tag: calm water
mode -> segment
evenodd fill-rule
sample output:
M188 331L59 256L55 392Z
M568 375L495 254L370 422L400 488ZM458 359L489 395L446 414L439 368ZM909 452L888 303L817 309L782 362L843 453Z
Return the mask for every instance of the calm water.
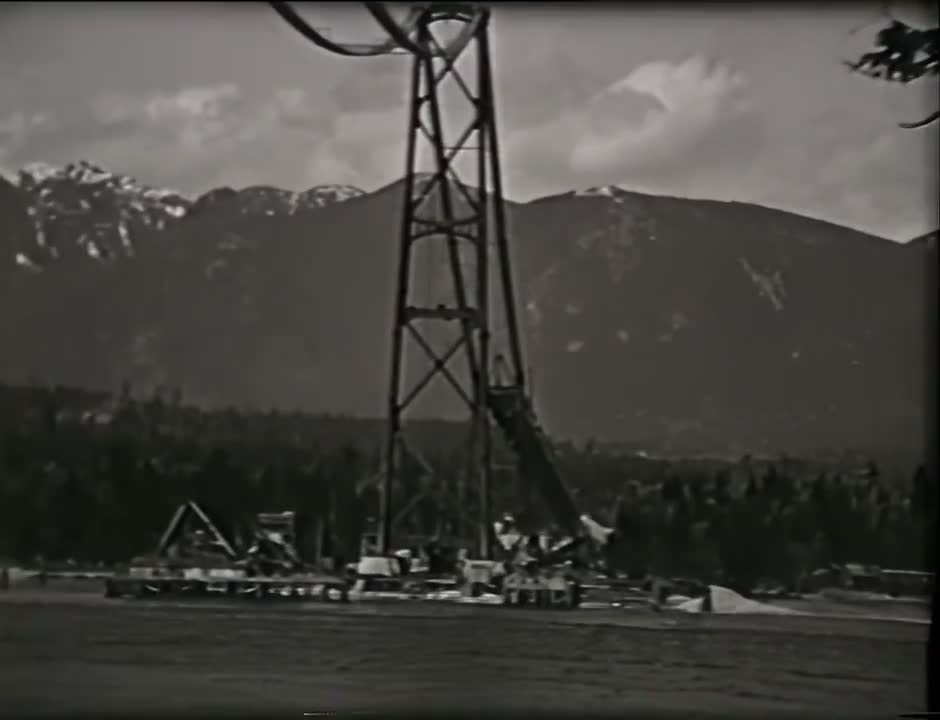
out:
M206 601L170 603L103 599L98 592L65 593L19 590L0 595L0 714L15 716L47 712L178 712L207 711L288 713L385 709L391 712L524 710L606 712L627 710L682 715L769 714L884 717L924 709L927 624L795 616L693 616L653 613L647 610L546 611L424 604L348 605L258 605Z

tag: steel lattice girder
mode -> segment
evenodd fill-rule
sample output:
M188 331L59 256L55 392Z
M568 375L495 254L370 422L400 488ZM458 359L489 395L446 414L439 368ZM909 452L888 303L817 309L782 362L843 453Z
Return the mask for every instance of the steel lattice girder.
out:
M394 21L382 3L364 3L388 37L372 44L340 44L327 39L298 16L287 3L274 2L274 9L293 27L318 46L341 55L367 57L404 51L412 55L411 86L397 289L394 311L385 462L381 486L379 552L386 554L391 550L392 524L391 492L400 472L399 454L404 443L403 420L408 408L436 377L443 377L455 390L470 412L467 476L477 480L479 506L479 556L490 557L489 487L492 465L487 397L491 376L489 246L494 245L502 297L503 323L508 334L511 384L522 390L525 381L507 237L507 225L503 197L488 34L489 8L480 4L427 3L413 6L403 22ZM444 240L454 287L453 306L423 307L409 303L414 244ZM455 143L447 145L441 118L440 85L452 78L470 105L470 117ZM407 393L402 391L405 339L413 340L434 365ZM442 353L435 351L415 323L420 320L460 324L461 336ZM422 187L417 182L416 148L421 139L431 146L436 170ZM460 152L476 152L476 193L470 192L453 165ZM461 241L474 247L476 271L472 283L476 304L468 303L465 272L458 245ZM476 77L469 83L455 67L459 56L472 45L476 55ZM461 31L448 43L437 42L430 26L446 21L463 23ZM468 362L468 376L462 384L448 366L461 352ZM440 209L437 217L420 216L418 211L436 190ZM454 189L471 214L456 216ZM428 107L431 122L423 121L422 109ZM475 147L467 146L475 136Z

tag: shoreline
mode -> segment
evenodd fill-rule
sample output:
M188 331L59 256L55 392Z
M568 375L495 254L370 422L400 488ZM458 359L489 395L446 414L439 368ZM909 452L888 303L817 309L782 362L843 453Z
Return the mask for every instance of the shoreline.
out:
M247 601L222 598L134 599L109 599L104 597L104 580L111 573L70 573L66 575L49 573L46 586L39 586L35 573L19 575L6 591L0 591L0 604L38 605L55 604L113 604L117 606L149 605L192 607L204 606L274 610L287 606L303 608L323 604L304 600L258 604ZM816 620L882 622L930 625L930 600L915 598L866 599L858 602L828 599L821 594L796 599L766 600L766 604L800 611L791 617ZM644 603L625 603L618 606L611 603L593 603L572 613L579 616L641 617L650 612ZM403 598L379 603L368 600L352 601L351 606L379 606L415 609L429 606L474 608L469 604ZM765 617L763 613L705 613L709 616L757 619ZM683 611L667 610L654 615L663 619L688 616ZM535 618L546 615L546 611L525 610L525 615Z

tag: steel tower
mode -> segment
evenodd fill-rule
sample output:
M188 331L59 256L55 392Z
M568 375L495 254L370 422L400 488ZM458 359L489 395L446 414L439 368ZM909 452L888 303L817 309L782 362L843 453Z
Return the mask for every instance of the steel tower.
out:
M396 295L394 299L384 469L380 490L379 552L386 554L392 549L392 490L400 475L403 452L408 452L404 424L408 410L436 379L451 385L467 411L466 441L467 459L465 481L476 488L478 511L476 550L482 558L491 558L490 484L493 467L488 394L494 384L525 392L524 366L517 319L501 175L489 38L490 10L481 4L427 3L413 6L404 21L396 22L382 3L364 3L387 37L369 44L340 44L329 39L306 23L287 3L272 3L276 11L305 37L326 50L346 56L410 55L410 97L407 114L404 186L400 229ZM429 306L416 300L414 276L417 246L427 242L443 249L451 286L446 301ZM445 139L442 88L450 82L457 86L466 101L457 139ZM407 350L416 350L429 358L433 366L413 386L405 387ZM508 361L493 355L491 328L506 328ZM443 352L435 349L429 338L446 325L456 337ZM433 171L419 175L418 156L422 149L431 154ZM474 57L472 74L457 70L457 59L469 51ZM461 27L453 39L444 42L437 30L446 23ZM455 166L459 155L461 165L473 167L466 182ZM503 379L494 377L503 368L494 363L508 363ZM453 369L458 357L465 359L462 371ZM467 502L465 485L458 501Z

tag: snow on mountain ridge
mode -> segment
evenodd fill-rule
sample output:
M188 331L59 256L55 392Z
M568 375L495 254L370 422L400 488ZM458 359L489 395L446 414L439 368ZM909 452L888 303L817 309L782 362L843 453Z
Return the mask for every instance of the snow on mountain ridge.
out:
M364 195L364 191L354 186L345 184L326 184L322 185L317 185L299 194L304 195L313 194L319 196L333 195L333 202L340 202Z
M81 185L100 185L115 186L123 190L136 192L145 197L161 200L168 197L183 198L182 194L174 190L154 188L139 184L131 177L110 172L94 164L82 160L75 163L70 163L61 168L42 162L30 163L22 167L10 182L20 188L26 190L40 186L52 180L66 180Z
M21 185L25 175L37 184L45 180L58 174L60 170L51 165L41 162L34 162L28 164L21 168L14 182L17 186Z
M616 185L609 184L604 186L596 187L591 187L584 190L579 190L574 192L574 195L583 197L598 196L611 198L627 192L624 188Z
M34 207L42 213L34 211L29 214L46 214L50 211L69 214L92 210L103 202L102 194L106 189L122 195L130 209L142 212L146 210L160 210L174 217L182 217L191 202L174 190L154 188L142 185L130 177L109 172L84 160L59 168L43 163L31 163L20 170L15 185L21 190L39 195Z
M31 229L18 238L17 266L41 268L65 255L77 254L101 262L134 255L137 238L143 230L161 230L167 222L185 216L191 203L176 191L145 186L128 176L112 173L85 160L58 167L40 162L27 164L19 170L13 184L20 192Z
M299 211L316 209L364 195L359 188L343 184L322 184L300 191L285 190L271 186L250 186L237 191L231 188L215 188L194 200L173 189L149 187L129 176L116 173L84 160L61 166L36 161L4 175L4 180L17 190L23 219L13 240L16 250L10 259L18 268L38 271L52 262L74 255L102 263L136 255L139 245L170 226L191 216L201 215L211 207L214 214L220 204L232 208L218 217L224 218L228 211L243 215L292 215Z
M43 162L32 162L13 172L5 171L4 176L11 184L24 190L35 189L52 180L69 181L81 185L103 185L135 194L152 201L183 200L185 205L191 204L195 200L176 190L168 188L156 188L140 184L134 178L108 171L98 165L83 160L60 167ZM349 184L320 184L301 191L284 190L276 187L260 185L246 187L234 192L238 194L262 191L262 194L290 198L295 202L306 200L312 204L322 205L331 202L340 202L366 194L363 190ZM177 209L170 214L179 214ZM206 195L216 192L212 189Z
M292 215L303 210L316 209L364 195L364 191L349 185L318 185L299 192L266 185L255 185L236 190L229 188L221 188L209 191L200 197L193 205L201 209L223 202L228 203L238 203L237 213L243 215L265 214L270 216L282 214Z

